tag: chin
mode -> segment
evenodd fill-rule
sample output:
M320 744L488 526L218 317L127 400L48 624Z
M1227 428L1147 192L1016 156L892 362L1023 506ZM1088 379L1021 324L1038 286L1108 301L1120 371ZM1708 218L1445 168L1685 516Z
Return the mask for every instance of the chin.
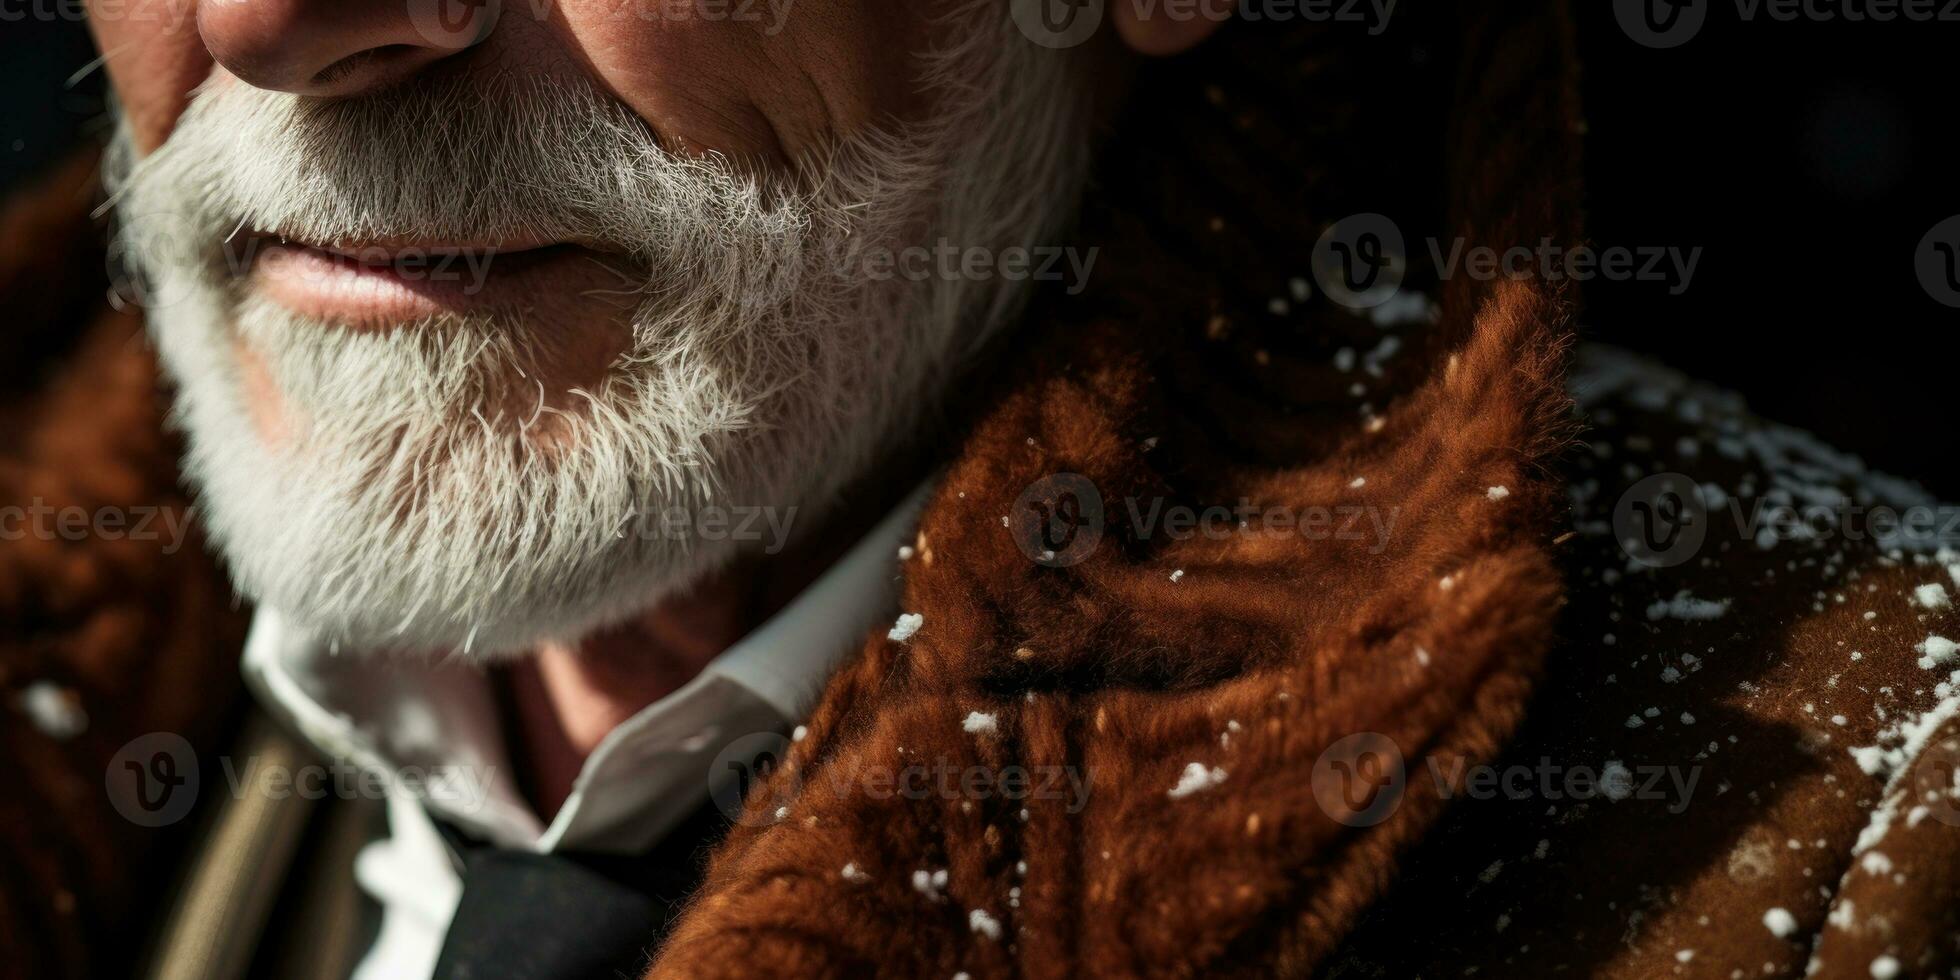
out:
M500 657L523 653L546 641L577 637L630 615L732 558L732 543L649 535L634 513L721 505L723 488L758 488L765 478L745 463L770 440L758 433L700 433L697 462L657 480L626 428L623 385L600 384L590 411L483 412L537 377L512 359L521 344L492 342L457 324L360 333L322 324L255 302L234 310L207 296L153 313L159 349L178 391L178 420L187 440L186 471L197 492L200 515L241 591L345 649ZM265 351L256 343L269 333L306 330L314 341ZM692 429L689 420L651 410L638 416L640 425ZM444 377L428 368L445 360L470 366ZM421 399L398 393L420 384Z

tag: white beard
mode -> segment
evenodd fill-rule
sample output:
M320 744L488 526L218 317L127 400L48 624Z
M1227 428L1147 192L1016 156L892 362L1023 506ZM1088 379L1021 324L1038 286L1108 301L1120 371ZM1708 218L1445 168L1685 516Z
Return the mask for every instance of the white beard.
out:
M961 15L978 19L962 49L929 56L939 118L919 131L860 138L778 186L764 187L715 161L667 155L625 108L582 90L507 81L469 89L410 87L364 102L327 103L235 85L199 93L165 145L138 162L124 133L112 179L125 246L149 284L150 325L176 396L202 516L243 592L345 647L518 655L548 640L569 641L645 609L757 543L663 531L662 517L767 508L803 527L934 404L963 357L1016 312L1024 290L998 278L868 279L839 257L940 239L987 250L1052 242L1080 188L1087 158L1087 108L1076 60L1016 37L1003 4L979 4ZM526 234L600 241L629 253L648 273L628 294L633 340L602 383L549 407L534 366L547 336L518 311L449 318L381 332L340 329L239 294L221 244L243 224L317 242L399 236L483 241ZM275 448L255 424L237 351L241 343L257 355L283 400L289 437Z

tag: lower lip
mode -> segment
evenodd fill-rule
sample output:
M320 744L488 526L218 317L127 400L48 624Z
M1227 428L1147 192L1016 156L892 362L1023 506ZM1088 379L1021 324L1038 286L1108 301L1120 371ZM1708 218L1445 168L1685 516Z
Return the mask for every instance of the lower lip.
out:
M543 293L616 285L620 278L598 261L599 253L571 244L513 251L414 253L402 250L355 258L305 245L266 243L252 263L250 279L265 296L295 312L356 327L389 327L433 317L532 303Z

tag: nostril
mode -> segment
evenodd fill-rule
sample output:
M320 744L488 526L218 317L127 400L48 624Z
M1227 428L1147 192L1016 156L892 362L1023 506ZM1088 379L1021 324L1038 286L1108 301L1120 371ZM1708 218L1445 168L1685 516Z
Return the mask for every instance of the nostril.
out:
M197 24L206 48L218 64L243 82L258 88L324 98L350 97L395 84L448 57L461 53L489 35L487 29L473 33L467 43L441 44L416 19L424 0L220 0L197 0ZM490 24L495 21L486 15L472 23ZM496 3L475 9L497 10Z
M314 75L310 83L315 89L334 89L359 75L384 73L391 63L395 63L414 55L418 50L415 45L401 44L388 44L364 50L334 62Z

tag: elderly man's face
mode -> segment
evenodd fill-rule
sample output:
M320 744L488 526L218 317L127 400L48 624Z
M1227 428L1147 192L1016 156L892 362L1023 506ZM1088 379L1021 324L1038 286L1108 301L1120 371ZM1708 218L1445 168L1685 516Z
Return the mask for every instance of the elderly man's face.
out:
M393 0L171 0L139 19L102 0L92 10L125 123L108 170L132 281L177 395L202 512L244 591L333 639L360 646L514 653L627 617L758 543L700 527L803 526L938 396L964 353L1012 316L1024 284L999 278L894 275L892 256L924 244L993 251L1055 242L1081 184L1090 127L1088 62L1108 46L1053 50L1021 34L1002 0Z

